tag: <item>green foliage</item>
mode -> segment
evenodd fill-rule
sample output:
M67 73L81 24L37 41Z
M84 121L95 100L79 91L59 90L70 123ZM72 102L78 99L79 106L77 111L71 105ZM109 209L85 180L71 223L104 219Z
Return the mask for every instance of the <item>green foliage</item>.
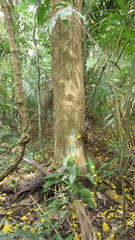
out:
M29 163L25 163L24 167L20 169L24 172L29 171L30 171L30 164Z
M83 201L89 205L92 209L96 209L96 205L94 201L92 201L93 197L93 195L92 195L90 190L86 189L82 189L84 188L80 189L80 196Z
M39 236L37 235L39 234L33 233L29 231L18 229L14 232L16 233L7 233L5 234L1 232L0 235L0 240L4 239L5 240L11 240L11 238L15 238L17 237L21 238L20 237L24 239L30 239L37 240L41 240L45 239Z
M88 167L89 171L86 176L93 185L98 185L96 184L101 183L104 178L113 174L117 171L118 171L118 169L108 170L106 170L106 167L114 163L118 160L118 157L114 158L108 162L104 163L100 168L96 170L94 164L92 160L88 157Z
M78 167L75 163L75 157L70 158L70 159L66 157L63 161L63 166L60 173L53 173L45 177L46 181L44 185L44 189L45 195L46 197L44 207L46 212L42 215L40 223L39 221L35 226L35 229L41 229L38 232L41 236L44 235L46 239L61 239L61 237L58 232L56 233L55 234L55 229L59 229L60 222L55 222L53 219L53 215L60 210L60 220L64 219L65 215L70 211L70 204L75 201L78 197L84 202L88 204L92 209L96 209L96 205L94 201L93 195L90 190L84 188L83 185L78 184L79 179L83 176L79 173ZM70 235L64 238L68 240L73 239L73 234L68 234ZM56 198L55 194L56 188L61 189L60 192ZM49 196L51 193L52 197L50 199ZM66 209L65 206L69 206ZM53 191L54 193L54 198L53 195Z
M40 228L39 234L46 236L47 239L54 239L52 235L59 239L61 238L58 232L54 234L55 228L59 229L60 222L54 222L53 217L55 213L60 211L61 215L60 219L62 220L66 214L70 211L70 204L78 199L90 206L90 208L95 209L96 205L93 194L90 190L85 188L82 184L78 183L82 177L87 177L91 181L94 187L95 182L100 182L99 180L107 176L107 175L103 169L109 165L114 163L118 159L116 158L111 160L110 162L106 163L96 171L94 164L90 158L88 158L88 167L89 171L87 175L85 176L80 173L78 167L75 163L75 157L69 158L67 157L63 159L63 165L60 173L55 172L45 177L46 181L44 185L44 191L46 197L44 207L46 212L42 216L40 221L35 226L36 230ZM72 239L73 235L74 234L70 234L66 239ZM100 173L101 175L98 180L94 177ZM107 171L106 173L110 174L114 174L114 171ZM60 192L58 195L55 195L58 190L59 188ZM48 197L51 193L51 198ZM54 191L54 196L52 195ZM104 171L104 177L103 173ZM67 206L67 208L64 207Z
M7 141L10 136L12 135L12 132L10 126L3 126L1 127L0 136L0 142L5 141Z
M70 6L69 6L65 7L66 8L60 10L56 12L54 16L51 18L50 27L50 29L51 33L55 25L58 18L60 18L63 22L63 24L64 22L69 30L70 26L71 25L69 25L67 17L73 15L71 14L76 13L78 17L83 18L81 19L85 20L85 17L77 11Z
M0 147L0 152L2 152L6 151L6 148Z
M126 2L122 0L118 1L91 1L91 10L89 14L86 28L87 32L92 34L87 36L87 41L86 76L86 82L88 91L87 116L92 115L96 123L103 123L108 129L111 128L115 136L119 136L120 135L120 131L118 131L118 113L120 116L120 120L122 128L121 132L124 133L125 129L124 123L125 119L125 108L128 97L128 86L130 77L131 61L131 56L135 50L134 27L134 10L130 0ZM120 148L120 144L116 143L117 147ZM132 123L134 123L134 116L132 119ZM83 10L87 13L87 9ZM133 114L131 109L131 116ZM132 90L133 94L134 99L134 93ZM116 141L120 139L117 138Z
M46 21L46 20L50 18L49 11L50 13L50 7L51 9L50 4L50 0L45 0L44 2L40 7L38 11L37 18L38 24L42 26Z
M18 229L17 228L15 235L21 237L25 239L25 238L28 239L38 240L42 240L43 238L38 236L38 234L34 233L33 233L29 231Z
M37 1L32 1L19 1L14 9L12 9L14 13L14 27L16 34L16 43L18 48L19 60L20 58L22 69L21 67L22 72L23 86L26 105L31 119L34 114L37 115L37 76L36 55L33 46L33 41L32 37L33 31L33 21L35 8L37 7ZM9 45L5 29L3 24L1 41L0 42L1 55L0 62L0 66L2 70L1 74L0 83L0 99L1 97L0 106L1 111L0 116L3 125L3 123L10 126L17 131L18 124L20 127L19 118L14 100L15 96L14 90L13 75L11 58L10 53ZM46 113L44 110L46 103L50 97L50 93L50 89L52 89L52 83L50 78L51 72L50 39L48 23L44 23L44 27L40 27L36 32L37 38L37 42L39 50L40 64L41 69L40 71L41 77L40 82L41 86L42 108L42 119ZM49 105L47 104L48 110L49 112ZM45 101L44 98L47 98ZM48 94L49 96L47 99Z
M44 178L48 179L47 180L44 186L44 191L47 192L49 187L51 187L52 190L52 186L59 183L63 183L67 185L66 189L70 189L70 193L73 198L74 198L76 194L79 194L83 201L85 201L85 200L82 193L82 189L79 188L77 183L79 179L84 175L80 174L78 167L74 162L75 160L75 158L73 157L69 159L66 157L65 159L64 157L62 171L64 170L64 172L62 173L58 173L52 174ZM87 196L88 194L89 199L89 205L93 206L91 207L94 208L95 208L94 204L92 204L94 205L90 204L92 202L90 192L89 190L89 194L86 193ZM88 205L88 200L87 203Z
M104 163L99 169L98 171L103 170L101 169L105 168L111 164L115 163L118 159L118 157L117 157L115 158L114 158L108 162Z
M40 7L38 11L37 18L38 24L42 26L50 17L50 11L59 7L60 9L62 6L62 9L58 10L51 19L50 22L50 31L52 34L52 31L55 25L58 18L60 18L69 30L69 27L70 29L68 18L66 17L73 15L71 14L76 13L78 17L83 18L81 19L85 20L85 17L80 13L74 9L73 9L71 5L67 5L67 2L71 2L69 0L65 0L62 2L58 2L60 3L54 4L51 8L50 4L50 0L45 0L43 4Z
M69 236L64 239L66 240L72 240L73 238L73 234L70 234Z
M0 240L11 240L11 236L10 238L11 235L7 234L9 235L6 234L6 236L4 233L0 232ZM9 237L8 238L8 236L9 236Z
M10 68L11 63L11 59L9 54L6 49L6 48L5 44L3 47L4 55L1 55L0 62L1 73L0 80L0 100L1 98L0 105L0 116L1 122L5 125L11 124L12 118L15 113L16 115L16 110L14 106L14 97L13 90L14 92L13 79L13 75L11 67Z
M106 9L100 5L98 5L98 14L100 10L100 14L98 18L94 19L94 24L91 24L92 31L93 33L95 32L96 33L95 37L99 40L101 45L110 50L111 48L111 53L113 50L115 54L117 50L117 54L124 50L124 52L125 56L130 55L134 52L135 48L134 47L134 19L132 15L130 9L131 11L130 1L125 3L123 0L120 0L116 1L116 6L112 10L111 6L110 8ZM94 6L98 3L94 2L92 6L92 10L95 11L96 6ZM101 9L102 7L102 11L101 13ZM98 29L98 33L97 35L97 31Z

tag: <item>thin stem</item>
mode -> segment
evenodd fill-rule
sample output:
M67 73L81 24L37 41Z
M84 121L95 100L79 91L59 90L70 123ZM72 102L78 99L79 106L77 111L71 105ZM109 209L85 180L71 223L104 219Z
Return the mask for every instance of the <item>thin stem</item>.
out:
M125 164L126 156L128 148L128 144L130 133L130 111L132 99L132 90L134 82L135 76L135 51L132 55L132 60L131 71L131 75L128 90L128 95L126 107L126 122L125 120L126 126L125 139L123 145L121 156L121 169L120 173L122 189L123 199L123 223L125 226L125 200L124 183L125 166Z

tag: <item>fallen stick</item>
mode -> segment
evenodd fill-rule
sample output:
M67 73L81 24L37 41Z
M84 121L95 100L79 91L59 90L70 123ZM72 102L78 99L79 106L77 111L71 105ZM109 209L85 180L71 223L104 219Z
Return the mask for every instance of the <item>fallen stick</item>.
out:
M41 165L37 164L34 160L26 158L27 157L23 157L23 160L33 166L37 169L42 173L47 176L50 175L50 172L44 169Z

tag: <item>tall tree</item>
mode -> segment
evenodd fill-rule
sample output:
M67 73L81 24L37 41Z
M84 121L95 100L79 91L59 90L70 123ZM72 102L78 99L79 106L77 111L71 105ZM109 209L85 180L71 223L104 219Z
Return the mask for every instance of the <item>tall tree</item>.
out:
M10 9L10 5L6 0L2 0L1 3L2 10L4 14L8 38L12 60L13 69L15 86L15 101L21 118L22 124L23 127L21 136L18 142L18 152L16 157L14 163L7 167L1 175L0 173L0 181L1 181L11 172L16 168L22 159L22 158L24 154L26 145L30 140L30 132L29 134L30 128L30 123L29 118L25 104L24 99L23 88L22 84L21 67L17 48L15 40L14 28L13 27L12 15Z
M68 18L69 24L70 25L69 30L59 17L58 18L52 32L52 63L53 79L54 101L54 163L59 166L61 165L61 162L64 157L76 157L76 162L78 165L86 163L86 156L84 143L82 139L78 137L80 134L80 130L84 130L85 118L85 93L84 86L83 69L82 46L82 34L81 21L75 11ZM82 0L75 0L73 6L76 10L76 11L81 12L82 4ZM60 0L52 0L52 5L57 4ZM86 164L83 168L84 172L86 171ZM56 10L52 14L56 14Z

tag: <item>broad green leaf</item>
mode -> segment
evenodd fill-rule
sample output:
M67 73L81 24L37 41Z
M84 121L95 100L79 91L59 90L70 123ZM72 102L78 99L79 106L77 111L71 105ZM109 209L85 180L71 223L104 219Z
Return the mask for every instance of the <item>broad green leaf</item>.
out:
M72 240L74 235L72 234L69 235L69 236L64 239L66 240Z
M57 183L61 182L61 179L48 179L44 185L44 189L43 192L49 191L48 190L48 188L53 185L55 184L59 184Z
M69 180L71 184L73 184L77 176L78 168L76 164L72 164L74 165L70 167L69 172Z
M118 159L118 157L117 157L115 158L114 158L110 161L106 163L105 163L98 169L99 171L105 167L117 161Z
M61 176L65 175L63 174L65 173L54 173L49 175L43 178L47 179L54 178Z
M72 7L67 7L63 9L62 9L55 13L55 15L51 18L50 23L50 31L52 34L52 31L55 25L58 18L59 18L59 16L62 21L67 19L67 16L71 15L73 11Z
M65 8L58 11L57 14L61 19L62 20L67 19L68 16L72 15L72 14L74 10L71 6L69 6Z
M94 178L93 177L89 172L86 176L86 178L88 178L93 185L94 183Z
M50 31L51 33L55 25L58 18L60 18L63 22L63 20L68 20L67 17L72 15L73 12L75 12L78 16L84 20L85 20L85 17L77 11L70 6L68 6L66 7L62 9L61 9L57 12L56 13L51 19L50 24ZM67 21L65 22L67 25Z
M56 233L55 235L55 239L58 240L62 240L61 235L60 237L59 233Z
M69 180L71 184L73 184L75 180L76 176L74 172L69 175Z
M109 188L109 186L108 186L104 184L105 185L102 185L98 187L98 191L101 191Z
M69 174L65 174L66 175L63 175L62 180L64 183L65 180L69 178Z
M51 237L47 240L54 240L54 237Z
M13 233L8 233L6 234L1 231L0 232L0 240L11 240L11 235L13 238L14 239L13 235L14 236L16 235Z
M88 167L91 172L95 172L94 168L92 167L96 167L95 166L93 162L90 158L91 157L87 156L88 166ZM93 169L92 170L92 168L93 168Z
M81 189L80 190L81 195L86 197L87 198L93 197L90 190L83 188Z
M77 157L70 157L72 158L66 157L63 159L63 167L67 169L68 168L70 168L73 164L76 158Z
M111 171L105 171L100 177L100 178L104 178L111 175L115 172L119 171L119 169L115 169Z
M96 206L93 200L92 202L92 199L84 199L82 198L83 201L89 205L92 209L96 209Z
M93 209L97 209L96 208L95 202L91 199L93 199L93 197L91 193L88 189L81 189L80 192L81 199L86 203Z
M69 157L65 157L63 160L63 167L67 168L68 165Z
M50 0L46 0L44 3L44 4L41 5L38 11L37 16L37 20L39 25L43 25L46 20L50 17L48 13L50 9L50 5L48 4L50 4Z
M79 193L79 188L75 186L69 182L68 181L64 181L66 185L67 185L73 189L76 193Z
M6 151L8 150L5 148L0 147L0 151L3 151L1 152Z
M123 10L123 12L127 12L127 3L124 2L126 1L121 0L117 0L117 2L121 10Z
M62 200L60 199L62 198L58 198L56 199L47 206L49 209L50 207L54 208L59 204L60 204Z
M38 234L30 232L30 231L18 229L16 231L16 236L21 237L25 239L25 238L28 239L38 240L39 238L38 239Z

